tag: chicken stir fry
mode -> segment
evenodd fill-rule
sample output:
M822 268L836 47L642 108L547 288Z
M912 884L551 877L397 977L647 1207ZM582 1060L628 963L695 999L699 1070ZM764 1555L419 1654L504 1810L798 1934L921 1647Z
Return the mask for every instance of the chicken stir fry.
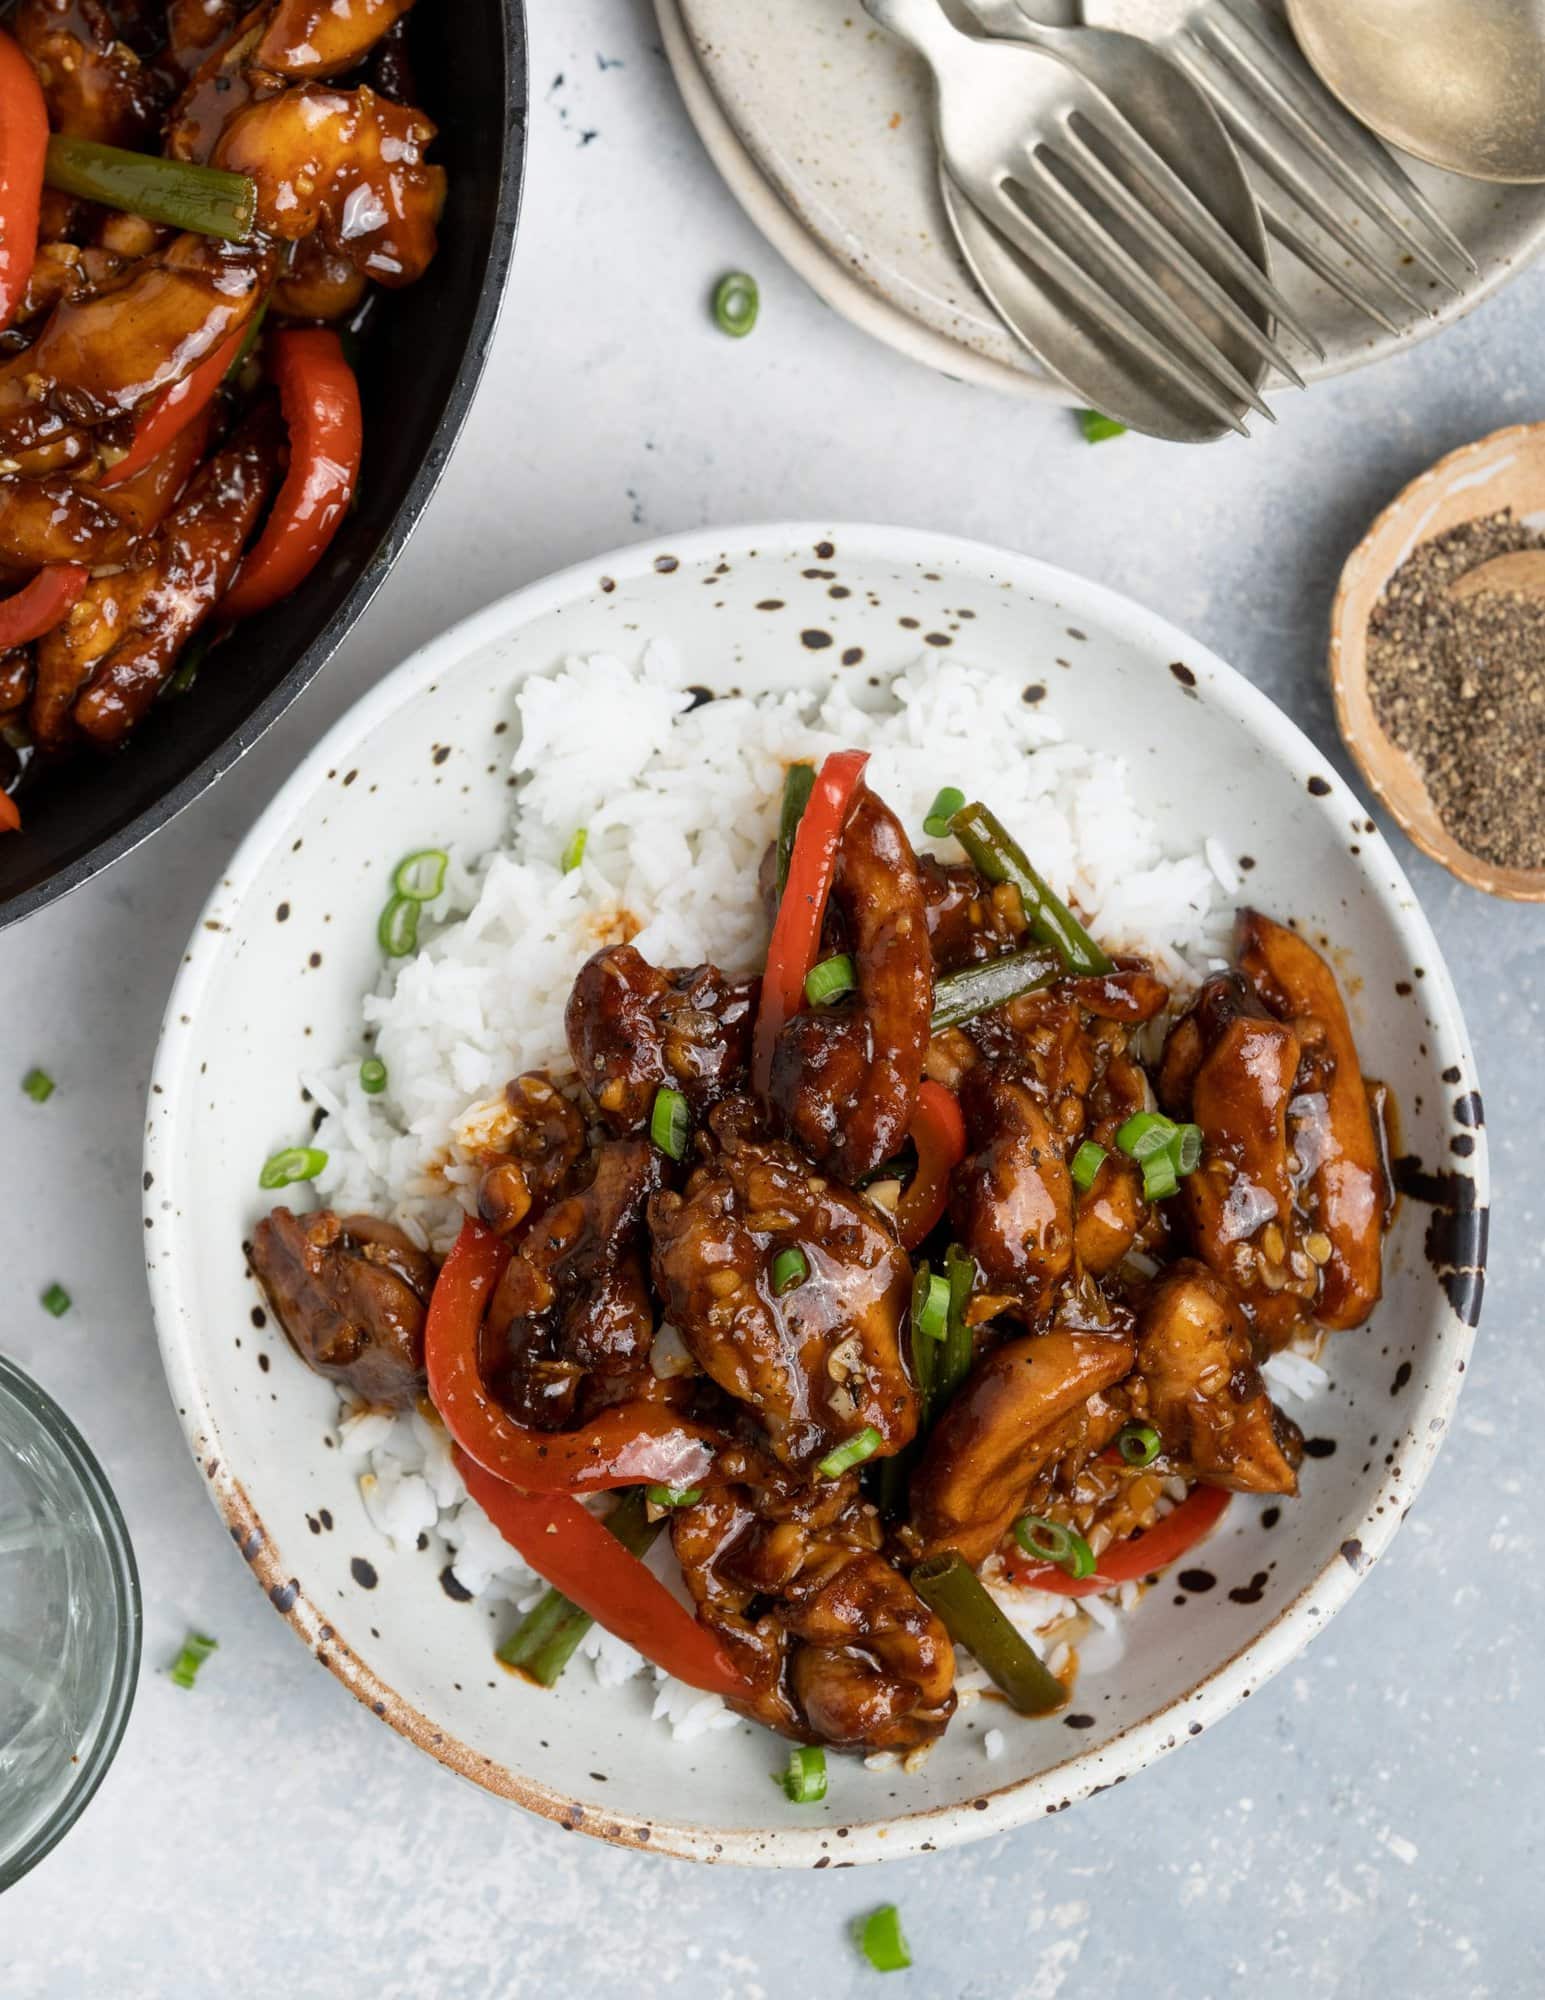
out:
M761 871L775 923L761 982L649 963L632 945L603 947L578 972L565 1013L571 1068L519 1076L483 1121L478 1206L438 1272L387 1224L276 1209L250 1245L255 1272L299 1354L370 1402L427 1395L450 1432L471 1491L532 1567L667 1668L799 1743L914 1755L945 1730L956 1703L957 1649L969 1652L1022 1711L1048 1713L1067 1696L998 1601L1021 1583L1072 1597L1161 1569L1207 1532L1233 1495L1294 1495L1304 1440L1272 1400L1261 1366L1276 1349L1365 1321L1377 1300L1389 1194L1376 1115L1332 969L1302 935L1252 910L1239 915L1235 968L1176 992L1146 962L1110 959L982 805L961 806L948 822L967 859L918 858L902 822L864 783L862 756L790 772L784 838ZM501 1656L550 1684L574 1645L560 1596L532 1611ZM667 1525L690 1611L637 1559ZM604 1526L580 1496L612 1492Z
M24 798L60 760L122 745L162 696L185 692L211 642L296 590L321 559L353 501L363 444L360 399L345 341L361 326L370 287L413 284L433 259L446 180L429 156L436 129L415 106L404 38L411 0L18 0L0 34L0 118L8 144L0 194L0 833L20 830Z

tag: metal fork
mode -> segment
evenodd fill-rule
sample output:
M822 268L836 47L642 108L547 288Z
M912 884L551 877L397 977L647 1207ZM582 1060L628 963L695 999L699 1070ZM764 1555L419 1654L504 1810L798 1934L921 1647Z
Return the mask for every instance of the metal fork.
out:
M1204 329L1210 319L1293 380L1295 373L1271 336L1238 301L1245 297L1313 348L1315 344L1268 278L1108 99L1057 57L1019 43L981 42L957 30L936 0L864 0L869 15L923 55L936 76L938 144L949 179L988 224L1080 312L1135 349L1155 372L1204 408L1217 404L1219 391L1264 415L1270 415L1255 388Z
M1371 291L1324 254L1299 219L1262 202L1263 218L1276 241L1355 308L1392 333L1400 331L1379 294L1387 291L1415 315L1430 312L1395 268L1400 258L1410 259L1455 294L1463 289L1433 246L1474 274L1477 262L1396 160L1333 99L1304 59L1275 7L1260 0L1202 0L1202 4L1158 10L1180 19L1149 35L1210 97L1241 152L1272 187L1330 239L1372 284ZM1129 26L1130 0L1085 0L1081 18L1092 25ZM1048 20L1048 0L1022 0L1022 11L1034 22ZM1080 17L1070 0L1056 0L1049 13L1069 24ZM1350 209L1339 213L1326 197L1326 186L1346 197ZM1359 231L1348 225L1353 219L1373 226Z

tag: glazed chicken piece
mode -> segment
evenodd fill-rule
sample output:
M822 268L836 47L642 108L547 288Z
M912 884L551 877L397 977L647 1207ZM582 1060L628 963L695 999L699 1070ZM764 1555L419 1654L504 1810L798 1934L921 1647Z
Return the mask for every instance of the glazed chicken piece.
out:
M1254 1361L1251 1335L1238 1302L1226 1284L1200 1263L1184 1260L1160 1274L1143 1305L1138 1325L1137 1372L1142 1385L1132 1399L1159 1431L1167 1453L1189 1479L1241 1491L1295 1495L1302 1434L1273 1404Z
M579 1111L542 1071L521 1074L506 1085L499 1125L499 1153L486 1164L479 1190L479 1214L484 1223L502 1235L509 1235L525 1220L534 1203L544 1209L566 1189L585 1152L586 1129Z
M103 0L19 0L6 25L31 61L42 86L53 131L132 149L153 149L155 129L168 94L163 80L153 67L145 65L123 36L113 8Z
M855 1184L899 1151L908 1133L928 1045L932 992L932 962L922 888L915 856L898 818L866 787L860 787L844 828L831 894L831 911L839 924L856 971L857 993L830 1006L805 1009L787 1022L778 1036L769 1095L787 1133L810 1158Z
M694 1170L683 1193L663 1192L649 1204L654 1280L667 1320L677 1328L697 1363L726 1393L753 1409L774 1455L784 1465L806 1472L841 1443L871 1426L883 1440L878 1455L894 1454L910 1442L918 1423L917 1399L901 1359L898 1334L910 1300L911 1264L876 1209L813 1170L782 1142L753 1140L739 1129L746 1107L732 1100L715 1111L710 1122L720 1148ZM782 1251L797 1252L804 1270L778 1290L774 1263Z
M880 1551L881 1529L875 1508L861 1499L852 1474L810 1487L776 1481L715 1487L699 1503L674 1515L673 1546L700 1618L718 1637L755 1690L742 1712L790 1737L865 1751L909 1751L939 1737L955 1708L953 1647L942 1625Z
M566 1196L531 1220L493 1295L481 1336L485 1375L522 1421L549 1429L566 1427L591 1407L635 1388L645 1374L656 1324L644 1265L646 1204L663 1183L665 1157L645 1140L603 1142L595 1151L593 1178L580 1192ZM601 1380L589 1396L590 1376Z
M623 944L599 950L583 965L572 989L565 1016L567 1038L576 1071L610 1130L619 1136L647 1129L656 1093L662 1083L682 1092L695 1119L701 1119L722 1097L742 1084L749 1057L758 982L731 982L713 966L663 970L650 965L632 945Z
M1254 910L1243 910L1237 921L1236 952L1240 969L1262 1003L1292 1028L1301 1048L1301 1062L1287 1115L1300 1201L1312 1225L1303 1238L1308 1255L1320 1266L1320 1286L1313 1313L1322 1325L1335 1330L1362 1324L1379 1300L1382 1282L1382 1238L1389 1205L1383 1155L1346 1010L1332 969L1303 937Z
M399 1229L367 1216L341 1217L325 1209L300 1219L281 1205L256 1227L249 1254L252 1268L278 1321L298 1354L315 1372L335 1380L368 1402L398 1408L410 1407L423 1389L423 1338L425 1314L435 1278L435 1266Z
M190 77L203 63L215 47L226 39L245 13L250 11L244 0L170 0L166 10L166 61L180 77Z
M257 65L289 77L332 77L355 66L412 6L414 0L278 0L254 54Z
M989 1556L1039 1483L1061 1469L1071 1473L1110 1441L1126 1420L1125 1408L1104 1395L1131 1372L1135 1349L1123 1329L1097 1332L1064 1328L1005 1341L980 1360L930 1432L910 1485L910 1523L904 1534L913 1560L954 1548L975 1567Z
M1088 1099L1089 1120L1085 1135L1106 1153L1089 1188L1075 1191L1074 1247L1076 1267L1098 1278L1115 1269L1133 1247L1145 1247L1163 1240L1164 1222L1162 1210L1144 1200L1142 1169L1115 1146L1116 1134L1133 1114L1151 1108L1151 1093L1143 1069L1124 1052L1112 1052Z
M1071 1181L1061 1147L1043 1108L1029 1087L984 1062L966 1073L959 1091L971 1151L952 1177L949 1214L957 1239L974 1257L981 1280L969 1311L974 1324L1005 1313L1033 1324L1047 1313L1057 1284L1071 1268L1074 1246Z
M945 864L928 852L917 857L926 918L935 968L943 974L1014 949L1020 940L1014 904L987 884L969 863Z

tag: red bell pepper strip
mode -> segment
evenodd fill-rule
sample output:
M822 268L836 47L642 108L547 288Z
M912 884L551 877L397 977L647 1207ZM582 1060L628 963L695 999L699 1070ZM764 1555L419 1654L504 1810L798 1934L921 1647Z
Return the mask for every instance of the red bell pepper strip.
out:
M21 830L22 823L19 809L10 795L0 790L0 833Z
M701 1482L712 1466L717 1439L712 1431L679 1416L669 1405L639 1400L610 1407L574 1432L547 1432L518 1424L488 1392L479 1369L479 1333L488 1303L511 1253L501 1239L469 1217L439 1275L426 1317L425 1358L430 1398L456 1444L476 1463L500 1479L532 1492L586 1492L654 1482L679 1490Z
M25 586L0 602L0 653L42 637L59 625L90 582L90 570L79 564L63 563L44 567Z
M967 1152L967 1135L961 1110L954 1095L934 1080L925 1078L919 1086L910 1134L917 1152L917 1169L898 1203L895 1220L901 1244L910 1251L918 1247L942 1218L947 1203L949 1176Z
M723 1648L647 1567L606 1530L604 1524L567 1493L526 1493L491 1474L458 1449L454 1456L470 1495L524 1562L598 1623L637 1649L645 1658L686 1684L721 1696L747 1698L751 1691Z
M290 468L265 528L246 558L221 608L226 616L243 619L267 608L296 589L321 559L343 520L353 496L362 454L363 428L358 386L337 334L327 329L287 328L272 338L271 365L290 439Z
M124 484L156 459L172 440L206 408L220 388L251 330L250 320L242 324L187 375L154 397L138 416L129 450L96 484L102 491Z
M1212 1530L1234 1496L1226 1489L1197 1485L1177 1507L1145 1531L1112 1544L1099 1559L1096 1573L1076 1580L1058 1565L1036 1562L1012 1544L1004 1559L1010 1579L1055 1594L1076 1597L1098 1593L1125 1582L1143 1578L1172 1564Z
M12 36L0 30L0 329L10 324L20 306L27 289L38 245L39 213L48 135L48 117L42 91L32 65Z
M753 1082L758 1095L766 1098L778 1034L803 1003L805 980L815 962L844 825L869 753L849 749L829 754L821 766L795 836L787 880L772 929L753 1040Z

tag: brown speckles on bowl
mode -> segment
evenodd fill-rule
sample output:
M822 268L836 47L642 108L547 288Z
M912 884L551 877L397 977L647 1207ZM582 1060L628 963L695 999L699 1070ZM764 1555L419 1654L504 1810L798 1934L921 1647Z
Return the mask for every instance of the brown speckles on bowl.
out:
M802 644L807 650L818 651L827 649L834 643L832 633L820 628L805 628L800 635Z
M366 1558L355 1556L350 1561L350 1572L356 1584L362 1589L373 1590L378 1586L379 1576L374 1565Z

